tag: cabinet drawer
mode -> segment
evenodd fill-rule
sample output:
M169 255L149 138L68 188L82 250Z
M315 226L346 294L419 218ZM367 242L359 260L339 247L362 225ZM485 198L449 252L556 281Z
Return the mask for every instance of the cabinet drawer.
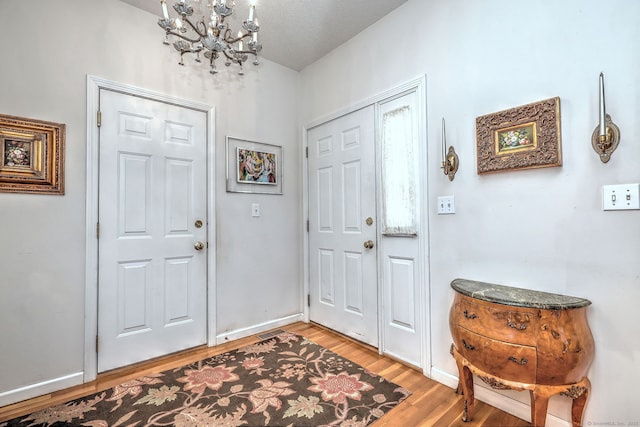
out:
M473 365L490 374L508 380L532 384L536 379L537 355L534 347L509 343L495 340L473 332L459 326L454 337L459 352Z
M502 309L500 305L487 306L473 303L468 300L464 297L458 297L454 304L454 314L459 325L471 331L503 341L507 341L520 344L529 345L535 345L536 341L535 326L535 314L531 312L516 310L509 308Z

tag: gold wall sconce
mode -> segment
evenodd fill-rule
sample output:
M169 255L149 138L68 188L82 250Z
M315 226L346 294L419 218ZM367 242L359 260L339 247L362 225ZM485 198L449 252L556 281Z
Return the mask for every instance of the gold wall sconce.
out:
M443 170L444 174L448 176L450 181L454 180L456 172L458 171L459 162L459 158L455 151L454 147L450 145L447 149L446 140L445 120L443 116L442 121L442 163L441 167Z
M619 129L612 121L610 115L606 113L604 89L604 76L601 71L599 78L599 124L594 130L591 138L593 147L603 163L607 163L611 156L618 146L620 138L620 133Z

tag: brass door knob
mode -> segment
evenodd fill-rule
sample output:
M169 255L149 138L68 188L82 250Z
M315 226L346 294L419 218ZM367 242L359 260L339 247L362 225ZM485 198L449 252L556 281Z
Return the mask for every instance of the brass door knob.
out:
M202 242L197 242L194 244L194 248L199 251L203 249L205 246L206 245Z
M374 246L374 242L371 240L369 240L364 242L364 247L368 249L372 249Z

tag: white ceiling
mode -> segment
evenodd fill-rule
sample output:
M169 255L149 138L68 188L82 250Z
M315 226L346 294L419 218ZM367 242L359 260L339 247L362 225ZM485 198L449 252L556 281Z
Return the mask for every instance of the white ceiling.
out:
M261 57L299 71L351 38L408 0L257 0L256 11L260 24L260 41L263 46ZM121 0L124 2L149 12L157 16L161 15L160 1L156 0ZM248 0L236 0L235 14L245 20L248 13ZM175 14L172 8L173 0L168 0L170 13ZM233 29L239 29L239 24L231 24ZM158 33L162 31L158 26Z

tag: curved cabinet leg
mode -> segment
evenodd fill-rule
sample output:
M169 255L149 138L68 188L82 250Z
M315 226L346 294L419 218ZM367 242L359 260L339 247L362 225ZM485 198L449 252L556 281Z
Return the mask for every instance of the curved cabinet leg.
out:
M460 380L464 397L464 411L462 419L463 422L471 421L473 417L475 399L474 394L473 375L469 368L465 366L461 366L460 373Z
M581 382L585 389L581 389L582 393L578 396L573 399L572 404L571 412L572 416L572 427L582 427L582 421L586 404L590 391L591 385L589 380L585 378L586 379Z
M546 394L537 392L536 390L530 391L531 401L531 423L533 427L544 427L546 422L546 418L549 398L550 396Z

